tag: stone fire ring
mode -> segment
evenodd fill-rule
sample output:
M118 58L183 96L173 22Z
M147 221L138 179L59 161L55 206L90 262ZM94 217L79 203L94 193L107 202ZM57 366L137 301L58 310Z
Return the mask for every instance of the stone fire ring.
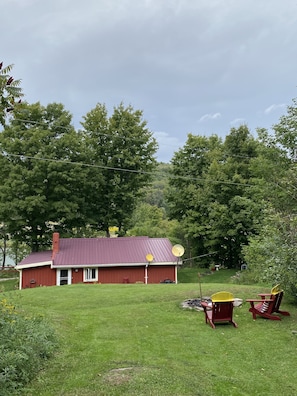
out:
M201 301L202 301L208 302L208 304L211 304L211 298L209 297L203 297L202 300L200 299L202 298L189 299L182 302L181 306L185 309L194 309L199 311L203 311L203 309L201 305ZM242 299L238 298L234 298L234 307L239 307L242 305L243 301Z

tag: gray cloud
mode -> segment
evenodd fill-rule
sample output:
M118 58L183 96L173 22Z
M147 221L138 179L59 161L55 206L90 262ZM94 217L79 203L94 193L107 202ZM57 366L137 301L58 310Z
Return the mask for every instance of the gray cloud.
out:
M61 101L73 115L74 123L78 127L81 118L99 102L105 103L110 110L122 101L144 111L148 126L160 140L159 159L168 162L179 144L186 141L188 133L208 135L215 133L224 137L240 114L252 130L258 127L269 127L277 122L280 114L296 95L296 65L297 3L292 0L281 2L274 0L268 2L253 0L246 2L234 0L202 0L198 1L182 0L84 0L53 0L46 2L35 0L2 0L0 22L2 34L1 57L5 64L15 63L14 74L16 78L21 78L24 91L29 102L39 101L44 104ZM177 145L169 145L175 140Z

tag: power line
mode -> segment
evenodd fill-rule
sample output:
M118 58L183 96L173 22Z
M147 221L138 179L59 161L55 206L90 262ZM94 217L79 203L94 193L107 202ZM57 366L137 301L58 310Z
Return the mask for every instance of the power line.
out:
M58 163L76 165L80 166L97 168L102 169L124 172L139 174L144 174L154 176L158 172L146 172L146 171L130 169L118 167L112 167L104 165L93 164L89 164L80 162L63 160L55 159L51 159L43 157L37 157L25 155L18 154L14 154L6 153L5 155L9 157L14 157L22 159L28 159L40 161L44 161ZM174 176L176 177L168 176L172 179L181 179L191 181L196 181L213 183L231 185L237 185L247 187L252 187L252 184L240 183L228 181L217 180L213 180L198 178L187 176Z
M118 167L113 167L101 165L93 164L89 164L71 161L54 159L44 158L41 157L37 158L32 156L12 154L7 153L6 156L12 156L22 158L26 158L34 160L39 160L52 162L56 162L68 164L78 165L88 167L92 167L109 170L139 174L145 174L155 176L157 172L148 172L140 170L136 170ZM249 187L253 187L255 185L253 184L242 183L236 182L219 180L215 180L199 178L190 176L177 176L169 175L170 179L174 179L175 180L180 179L188 181L206 182L211 183ZM46 124L38 121L28 120L20 118L14 118L15 121L37 125L43 126L43 127L47 126ZM124 136L116 136L128 140L136 142L138 138L133 138ZM257 158L253 157L238 155L228 155L229 157L250 158ZM114 137L110 134L103 133L96 131L97 134L102 136L109 137ZM70 130L69 126L57 125L57 127L66 130ZM75 126L71 126L74 130L75 130ZM165 172L158 172L161 173ZM224 153L221 154L224 155Z
M49 128L53 125L46 125L48 124L52 124L56 121L50 122L52 121L44 122L36 121L19 118L15 118L11 121L16 121L37 125L44 127L48 126ZM248 159L257 158L257 156L252 156L236 154L232 154L232 155L228 153L226 157L237 158ZM120 137L123 139L133 141L142 141L142 140L135 137L119 136L119 135L116 137ZM72 125L70 126L57 125L57 128L68 130L72 128L75 130L77 129ZM114 137L113 135L96 131L96 134L101 136L108 137ZM166 146L175 147L177 146L169 143L168 143L161 145L162 146ZM221 154L222 156L226 155L226 153L222 152ZM183 147L176 151L182 150L186 143L185 143ZM295 149L295 154L296 156L297 149ZM159 141L157 146L160 146L160 145ZM154 139L157 140L157 139L154 135ZM77 130L80 131L80 129ZM295 156L294 159L295 161Z

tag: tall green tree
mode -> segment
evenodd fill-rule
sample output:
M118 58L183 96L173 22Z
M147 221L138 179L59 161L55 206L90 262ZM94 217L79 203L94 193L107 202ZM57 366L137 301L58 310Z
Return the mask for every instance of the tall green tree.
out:
M157 167L154 173L153 178L151 184L145 185L143 188L143 200L144 202L154 206L154 205L165 210L167 214L167 202L165 196L167 189L168 189L169 177L171 166L169 163L157 163Z
M37 251L50 243L53 224L58 224L60 231L66 233L73 227L84 224L85 198L82 193L85 188L84 181L87 175L87 168L72 163L80 161L81 144L78 135L71 124L71 115L64 109L63 105L54 103L45 107L38 103L30 105L25 103L21 109L16 109L10 123L0 135L0 175L1 179L0 192L0 220L6 227L9 233L13 238L28 244L32 251Z
M223 142L216 134L208 137L189 134L186 144L180 150L175 153L171 162L172 166L168 192L166 196L167 198L170 218L178 220L180 225L180 229L184 231L184 238L187 246L186 253L188 257L202 255L209 253L205 246L205 242L207 238L208 227L206 223L206 218L208 209L207 186L206 176L211 164L222 161L223 155ZM206 266L207 259L202 261Z
M270 134L266 129L257 129L259 146L257 148L257 155L251 159L250 167L253 177L251 181L254 186L249 190L257 202L263 202L263 207L270 206L274 207L276 211L290 213L292 209L296 206L296 194L294 170L293 164L286 152L276 140L274 136Z
M242 245L246 244L248 236L255 231L255 222L259 220L261 205L254 201L250 183L253 176L250 166L252 158L257 156L258 143L253 137L245 125L238 128L232 128L224 143L214 135L209 138L190 135L185 147L175 154L172 162L173 166L173 176L170 183L174 187L169 197L171 204L171 216L181 221L193 248L193 254L200 255L212 253L203 260L205 265L213 261L229 267L239 267L243 260L241 251Z
M297 191L297 99L293 99L293 103L287 107L287 113L281 117L278 123L273 126L275 145L281 148L284 154L282 157L282 167L279 167L281 172L281 176L278 188L279 194L282 197L280 210L288 214L292 213L296 213Z
M169 238L173 241L176 241L176 230L178 227L178 222L175 220L168 220L165 212L163 208L143 202L138 204L132 216L130 221L131 227L127 232L128 235L133 236L165 237Z
M244 256L247 263L250 276L257 282L263 282L272 284L280 283L285 290L297 301L297 246L296 242L297 222L297 215L285 215L275 212L273 208L268 209L258 234L250 237L249 242L243 249Z
M7 114L13 110L17 100L19 103L23 95L22 90L20 86L22 80L15 80L10 74L11 70L12 72L13 65L9 65L5 67L3 65L3 61L0 64L0 124L4 125Z
M110 226L118 226L121 234L127 229L127 225L135 207L138 197L143 193L142 188L151 181L153 172L157 164L155 157L157 147L157 143L143 118L143 113L139 110L134 110L131 106L125 107L122 103L113 109L113 114L109 117L105 104L98 104L83 118L81 135L85 145L89 164L93 167L91 180L96 180L99 168L103 179L103 184L94 184L88 198L88 213L90 223L107 233Z
M278 282L282 283L282 287L286 289L296 301L297 299L297 265L296 260L297 254L296 243L297 217L296 219L297 183L296 151L297 143L297 102L295 98L292 105L288 106L287 113L281 117L279 123L275 124L270 132L264 129L257 130L261 143L258 159L252 163L254 173L258 175L256 186L258 199L265 201L263 221L260 225L258 235L250 236L248 245L243 248L245 259L248 264L251 277L256 281L262 281L274 283Z
M295 161L297 160L297 99L293 99L293 103L287 107L287 114L282 116L277 124L274 125L273 128L275 139L275 141L279 144L287 151L288 157Z

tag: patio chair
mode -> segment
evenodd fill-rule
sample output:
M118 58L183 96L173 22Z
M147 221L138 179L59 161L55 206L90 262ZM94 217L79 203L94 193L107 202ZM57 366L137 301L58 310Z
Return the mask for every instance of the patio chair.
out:
M206 324L209 323L212 328L215 329L215 323L231 323L235 327L239 327L233 320L234 297L232 293L221 291L223 292L218 292L212 295L210 303L205 302L201 302L201 307L202 305L205 315L205 320Z
M256 321L257 315L267 319L274 320L281 320L281 316L275 315L275 313L280 314L284 316L290 316L290 312L280 310L280 307L283 296L283 291L280 287L280 285L277 285L272 288L270 293L262 293L257 295L261 298L259 299L247 299L246 301L250 303L251 306L249 310L252 314L254 320Z

